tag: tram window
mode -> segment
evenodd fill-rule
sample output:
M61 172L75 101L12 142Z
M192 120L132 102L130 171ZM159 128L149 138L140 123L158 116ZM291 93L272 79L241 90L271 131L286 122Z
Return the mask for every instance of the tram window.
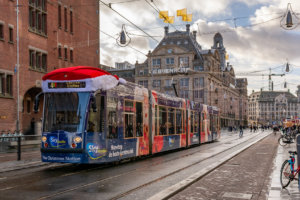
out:
M159 134L162 135L167 135L167 111L165 107L160 106L159 109Z
M133 101L125 101L125 130L125 138L131 138L135 136L134 133L134 115L134 105Z
M204 126L205 124L205 118L203 117L205 117L204 113L201 113L201 132L204 132L205 130Z
M97 108L98 107L100 103L100 125L99 123L100 128L99 128L101 132L104 132L105 122L105 116L104 118L105 114L104 116L105 112L105 97L103 96L97 95L96 99L97 103L96 101ZM100 100L98 99L101 98ZM97 110L99 110L98 108Z
M155 114L154 118L155 122L154 120L155 124L155 135L159 135L158 126L158 107L159 106L155 105Z
M214 116L212 113L210 116L210 131L214 131Z
M100 132L101 130L101 114L103 111L101 104L102 100L101 96L98 94L96 97L96 105L98 109L95 113L92 107L90 103L88 118L87 128L87 132Z
M196 112L195 111L194 118L194 133L198 133L199 121L199 114Z
M107 99L107 103L108 121L108 138L113 139L117 138L118 137L118 133L117 116L117 106L118 100L117 98L109 97Z
M195 112L191 111L191 115L190 126L190 130L192 134L194 131L194 113Z
M139 137L143 136L143 104L140 102L136 102L136 136Z
M176 134L181 134L183 129L182 126L183 125L182 122L183 122L182 115L182 110L180 109L176 109Z
M174 128L175 124L175 115L174 111L176 111L172 108L168 108L168 134L171 135L171 134L175 134L175 126Z

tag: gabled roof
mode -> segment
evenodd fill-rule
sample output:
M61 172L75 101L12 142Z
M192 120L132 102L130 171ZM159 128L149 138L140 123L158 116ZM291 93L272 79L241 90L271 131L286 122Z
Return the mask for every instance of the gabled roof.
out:
M153 51L154 52L158 49L162 47L164 42L169 45L170 44L172 44L176 46L179 46L188 50L188 51L192 51L195 52L200 60L203 62L204 59L203 58L201 52L201 47L196 40L195 40L193 35L192 34L192 33L185 31L180 31L176 30L175 32L167 33L164 37L156 47ZM177 45L177 41L181 41L181 43ZM186 45L185 41L189 41L188 42Z

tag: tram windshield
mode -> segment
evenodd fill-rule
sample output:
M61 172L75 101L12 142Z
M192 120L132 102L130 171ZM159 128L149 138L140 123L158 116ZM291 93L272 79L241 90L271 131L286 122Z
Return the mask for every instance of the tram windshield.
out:
M83 129L83 125L86 108L88 101L89 97L89 93L85 92L79 93L72 92L74 93L45 93L44 120L44 132L51 132L59 130L70 132L81 132Z

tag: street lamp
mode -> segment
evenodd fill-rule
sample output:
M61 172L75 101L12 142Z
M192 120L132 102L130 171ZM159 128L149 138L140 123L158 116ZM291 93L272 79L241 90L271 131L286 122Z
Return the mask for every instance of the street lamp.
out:
M284 29L289 30L295 29L298 26L299 22L299 18L297 16L293 11L291 5L291 3L288 3L286 12L283 16L280 22L280 26Z

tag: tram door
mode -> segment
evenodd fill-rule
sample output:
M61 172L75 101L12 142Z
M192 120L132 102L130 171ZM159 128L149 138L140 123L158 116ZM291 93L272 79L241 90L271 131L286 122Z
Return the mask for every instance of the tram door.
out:
M105 129L106 125L105 120L105 104L106 104L105 100L105 96L98 93L95 97L91 97L89 105L89 109L88 111L85 135L86 140L85 142L86 148L88 152L89 161L96 162L99 157L101 157L98 152L93 151L93 149L104 149L106 148L105 137Z

